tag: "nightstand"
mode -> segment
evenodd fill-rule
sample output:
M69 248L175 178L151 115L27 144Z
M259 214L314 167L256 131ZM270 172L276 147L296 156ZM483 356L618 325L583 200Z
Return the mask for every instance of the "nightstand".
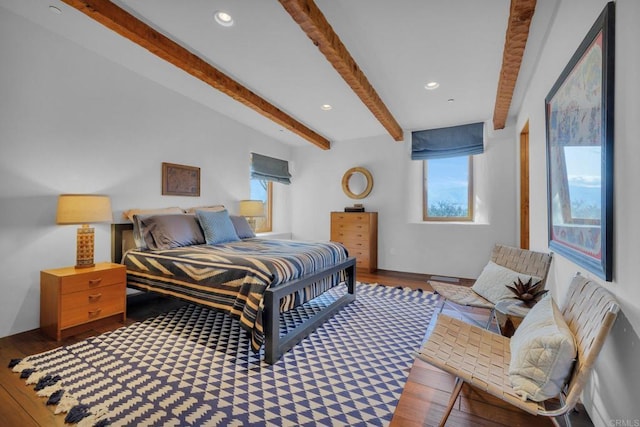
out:
M124 323L126 316L126 269L124 265L109 263L98 263L94 267L86 268L68 267L41 271L40 280L40 327L43 332L58 341L67 336L90 329L99 321L118 319Z
M501 335L507 337L511 337L526 315L530 311L531 307L527 306L523 301L506 299L498 302L495 307L495 316Z

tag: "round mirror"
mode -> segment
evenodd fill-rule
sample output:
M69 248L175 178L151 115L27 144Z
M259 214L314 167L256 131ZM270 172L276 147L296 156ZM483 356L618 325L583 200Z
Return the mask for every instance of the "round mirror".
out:
M366 197L371 191L373 187L373 178L370 172L366 168L360 167L355 167L348 170L344 175L342 181L342 187L345 194L352 199L361 199Z

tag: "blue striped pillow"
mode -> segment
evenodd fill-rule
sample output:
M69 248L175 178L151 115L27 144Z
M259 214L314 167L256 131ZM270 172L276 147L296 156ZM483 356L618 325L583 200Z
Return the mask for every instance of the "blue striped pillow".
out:
M207 244L216 244L240 240L236 232L227 210L215 211L196 210L196 215L204 232L205 239Z

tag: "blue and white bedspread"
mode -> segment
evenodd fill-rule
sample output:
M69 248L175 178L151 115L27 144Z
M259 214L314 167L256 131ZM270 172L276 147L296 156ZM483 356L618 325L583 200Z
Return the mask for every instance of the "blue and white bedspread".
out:
M348 257L345 248L339 244L331 242L304 242L284 240L268 240L255 238L215 245L198 245L158 251L129 250L122 261L127 267L128 286L172 296L225 311L237 317L243 327L252 332L252 347L257 352L264 342L264 333L262 321L263 297L265 290L345 261ZM286 311L318 296L341 281L341 274L334 274L280 301L280 311Z

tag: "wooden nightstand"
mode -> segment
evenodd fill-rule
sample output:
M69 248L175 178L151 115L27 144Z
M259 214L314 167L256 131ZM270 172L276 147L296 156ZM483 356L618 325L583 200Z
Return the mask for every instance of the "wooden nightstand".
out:
M98 321L114 317L124 322L126 318L126 269L124 265L109 263L98 263L93 267L80 269L73 267L68 267L41 271L40 290L40 324L41 330L54 339L59 340L66 336L90 329Z

